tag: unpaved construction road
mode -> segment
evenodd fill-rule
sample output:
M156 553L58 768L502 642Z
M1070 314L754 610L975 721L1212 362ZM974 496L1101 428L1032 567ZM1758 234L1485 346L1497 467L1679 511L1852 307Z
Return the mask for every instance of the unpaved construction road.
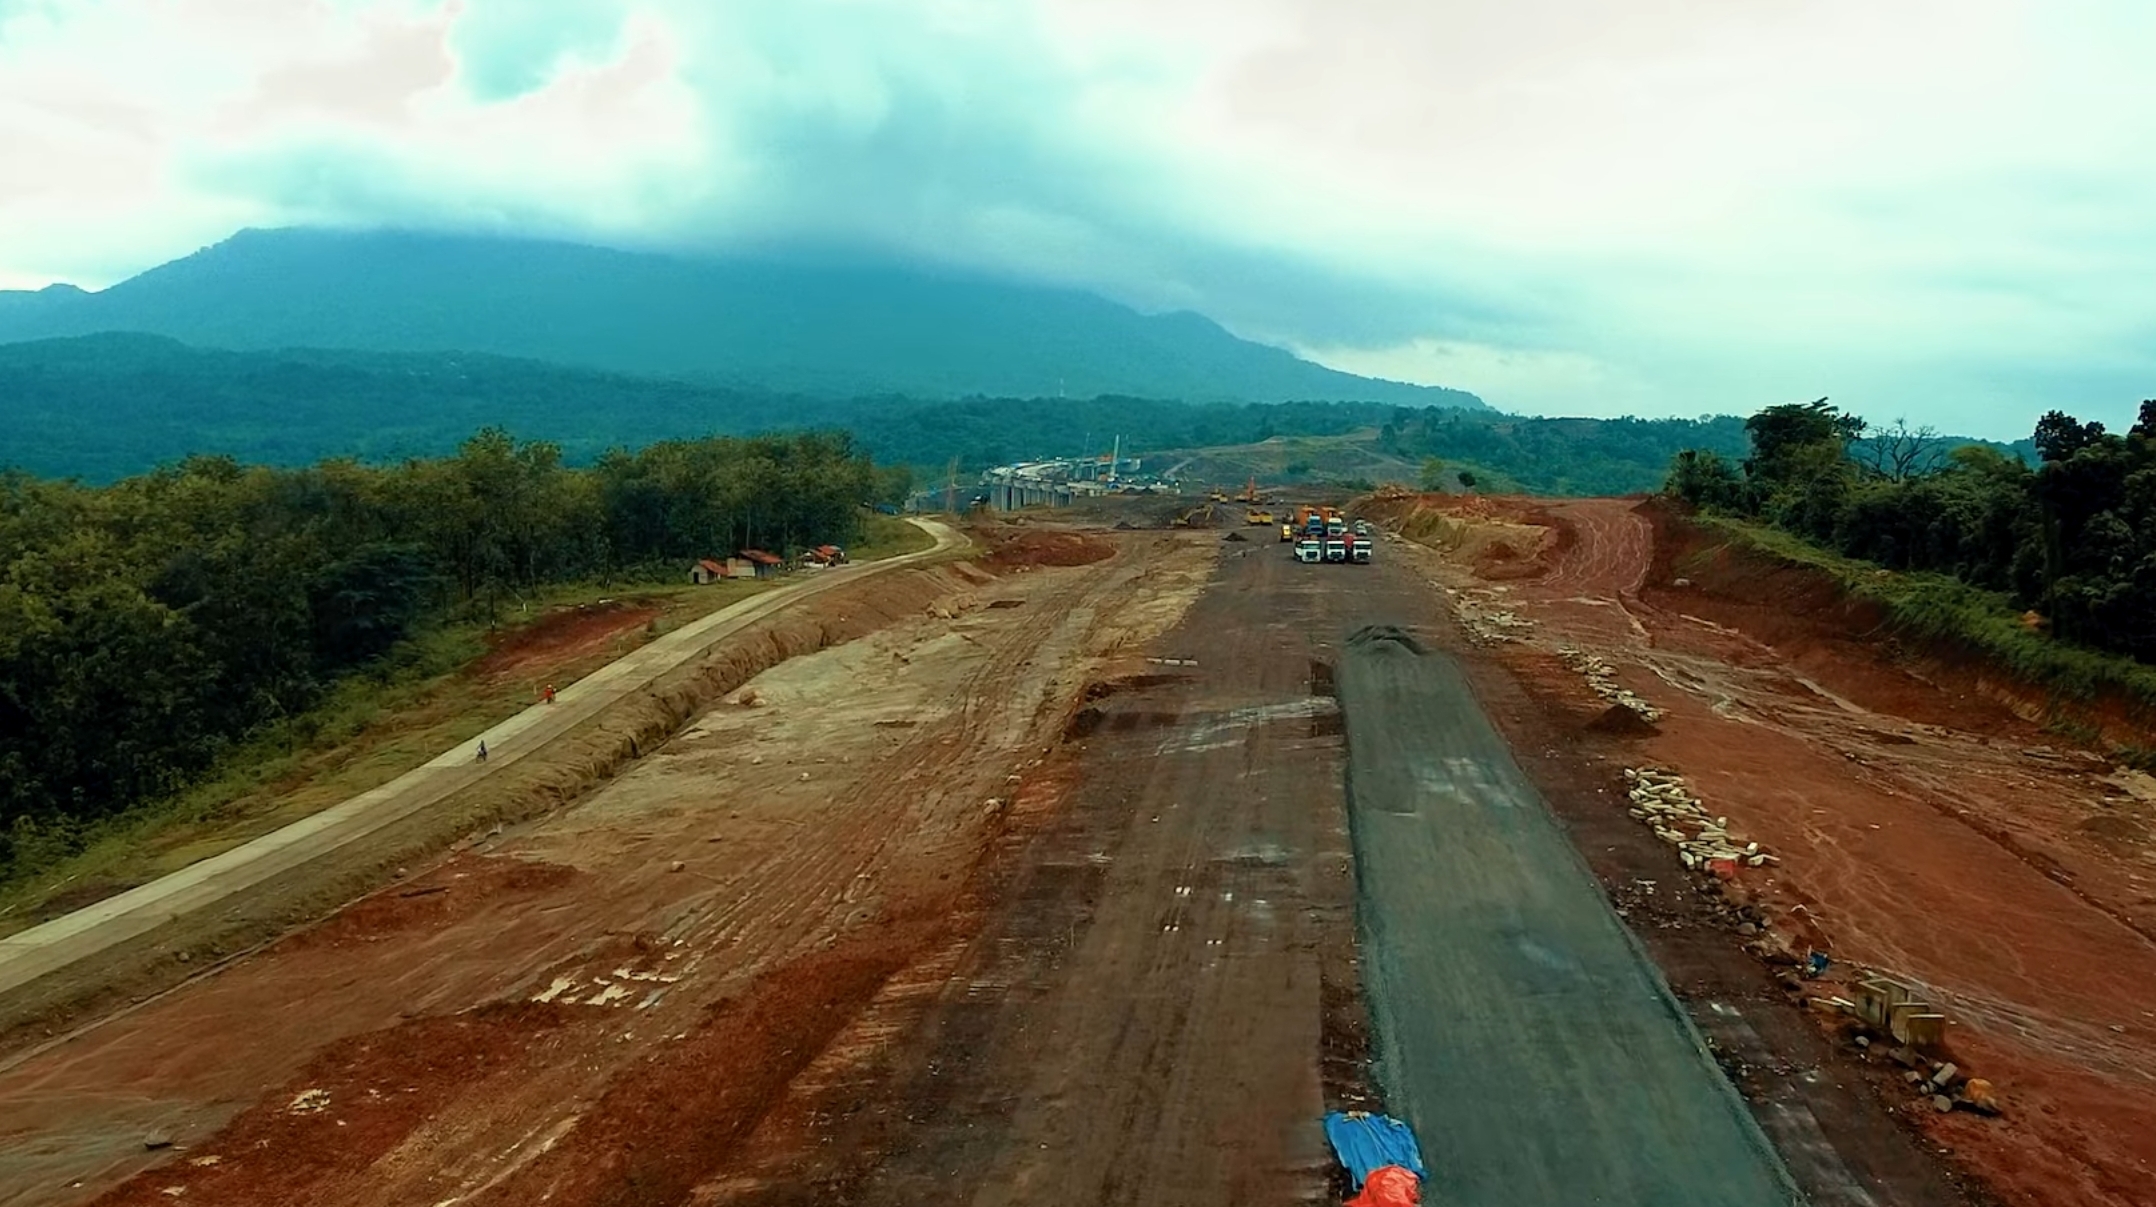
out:
M1656 959L1691 962L1668 996L1595 886L1626 822L1507 668L1475 654L1472 696L1439 660L1359 665L1346 640L1365 625L1391 625L1430 647L1465 651L1430 567L1394 542L1368 567L1296 566L1273 541L1222 542L1216 532L999 533L978 564L903 569L804 605L793 632L743 636L796 649L572 806L487 834L272 947L0 1065L0 1204L415 1204L1302 1204L1340 1192L1317 1122L1327 1107L1391 1107L1418 1125L1440 1204L1786 1203L1790 1194L1765 1132L1814 1203L1965 1203L1862 1080L1820 1070L1817 1036L1728 933L1691 930L1719 956L1645 939ZM1748 1061L1788 1072L1792 1093L1730 1066L1731 1035ZM1747 1113L1698 1044L1704 1030L1747 1092ZM1698 991L1709 977L1752 978L1752 995ZM1520 764L1475 723L1490 705ZM1683 917L1631 900L1631 922ZM859 634L821 651L816 631Z

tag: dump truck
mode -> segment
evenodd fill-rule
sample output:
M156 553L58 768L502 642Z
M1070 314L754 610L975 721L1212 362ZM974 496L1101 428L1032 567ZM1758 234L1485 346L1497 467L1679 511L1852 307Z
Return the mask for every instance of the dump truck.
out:
M1374 541L1366 534L1352 534L1348 538L1349 561L1358 564L1369 564L1372 560L1374 549Z
M1273 513L1268 510L1254 510L1246 513L1246 520L1249 525L1256 526L1271 526L1274 522Z
M1283 543L1292 542L1295 538L1296 532L1293 523L1281 523L1279 540Z
M1344 536L1330 536L1323 541L1323 557L1326 562L1345 563L1349 560L1348 542Z
M1294 552L1297 561L1306 564L1317 563L1323 559L1323 543L1316 539L1307 538L1300 541L1296 546Z

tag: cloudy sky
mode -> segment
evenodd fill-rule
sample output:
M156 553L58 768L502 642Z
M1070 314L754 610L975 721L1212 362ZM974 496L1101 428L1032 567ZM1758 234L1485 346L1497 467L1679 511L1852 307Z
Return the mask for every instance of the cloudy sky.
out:
M1235 330L1359 372L1472 388L1505 409L1572 414L1703 414L1826 395L1862 414L2011 438L2051 406L2121 425L2156 384L2156 3L2137 0L689 0L0 0L0 287L102 286L250 226L320 224L496 230L683 251L831 247L1090 287L1146 309L1196 308Z

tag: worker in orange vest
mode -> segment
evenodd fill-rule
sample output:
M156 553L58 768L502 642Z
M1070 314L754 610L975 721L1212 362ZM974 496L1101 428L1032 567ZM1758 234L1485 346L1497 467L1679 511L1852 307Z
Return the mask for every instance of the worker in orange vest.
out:
M555 702L556 689L550 682L543 688L542 695L545 703L550 705Z

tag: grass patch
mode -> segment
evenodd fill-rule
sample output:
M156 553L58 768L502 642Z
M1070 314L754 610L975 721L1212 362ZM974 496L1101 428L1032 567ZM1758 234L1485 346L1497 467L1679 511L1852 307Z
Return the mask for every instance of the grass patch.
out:
M374 668L339 681L316 707L263 729L227 752L201 781L188 789L87 826L41 831L18 849L0 884L0 936L10 934L210 857L394 779L532 705L541 683L566 686L655 637L771 587L771 582L627 584L561 586L525 597L493 625L477 619L441 625L409 639ZM562 609L602 602L629 604L632 621L597 644L532 657L530 662L496 675L477 670L490 651L515 650L520 640ZM644 624L632 620L635 613L653 613Z
M1890 571L1822 549L1781 530L1727 517L1700 515L1694 521L1734 543L1779 561L1827 574L1852 596L1880 605L1898 630L1974 656L2024 682L2081 703L2113 695L2137 710L2156 710L2156 670L2132 659L2066 643L2027 628L2008 598L1935 573Z
M879 514L870 514L864 521L862 537L846 550L848 558L856 562L881 560L926 551L935 545L935 537L919 526L901 518Z

